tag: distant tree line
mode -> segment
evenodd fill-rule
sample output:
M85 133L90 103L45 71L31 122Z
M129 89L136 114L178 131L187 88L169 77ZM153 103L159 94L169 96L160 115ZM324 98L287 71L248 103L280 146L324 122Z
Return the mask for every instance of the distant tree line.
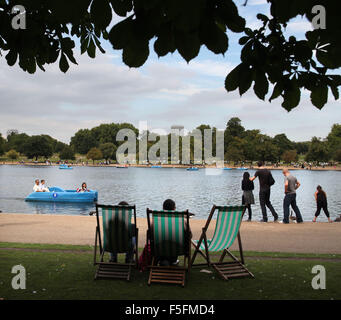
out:
M291 141L284 132L273 137L263 134L257 129L247 130L243 127L240 118L234 117L227 122L224 132L224 160L236 162L256 161L260 160L275 163L282 162L289 163L296 162L300 159L309 162L316 162L341 161L341 124L334 124L328 136L324 139L313 137L311 141L301 142ZM105 160L108 164L109 160L116 160L116 152L118 148L125 141L116 141L117 133L122 129L132 129L138 138L136 142L137 146L143 139L147 139L147 151L161 139L159 135L153 142L148 138L153 133L147 132L141 132L130 123L113 123L109 124L102 124L91 129L80 129L71 139L70 144L66 144L46 135L36 135L30 136L24 133L20 133L16 130L8 130L6 139L0 135L0 155L13 160L18 159L20 155L36 160L41 157L47 159L56 153L61 160L75 160L75 153L85 155L90 160ZM202 132L206 129L212 129L213 155L215 152L215 137L217 129L208 125L203 124L195 128ZM171 158L171 135L168 133L168 154ZM193 156L193 140L190 144L191 159ZM182 144L180 136L179 146L180 160Z

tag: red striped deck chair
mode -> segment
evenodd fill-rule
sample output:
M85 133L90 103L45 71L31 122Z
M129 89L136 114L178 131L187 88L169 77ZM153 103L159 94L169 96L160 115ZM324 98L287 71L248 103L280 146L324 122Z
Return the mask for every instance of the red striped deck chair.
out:
M254 277L252 273L244 266L244 259L240 233L240 227L243 216L245 212L245 206L213 206L210 213L199 240L192 240L195 250L192 258L191 265L196 266L203 265L212 266L224 280L241 277ZM218 212L215 229L212 239L207 239L207 231L214 214L216 211ZM231 253L229 249L237 238L238 240L239 250L240 256L240 260ZM210 252L222 252L222 253L218 262L211 262L210 257ZM206 260L206 264L194 264L194 262L198 253ZM229 262L223 262L223 261L227 253L233 260Z

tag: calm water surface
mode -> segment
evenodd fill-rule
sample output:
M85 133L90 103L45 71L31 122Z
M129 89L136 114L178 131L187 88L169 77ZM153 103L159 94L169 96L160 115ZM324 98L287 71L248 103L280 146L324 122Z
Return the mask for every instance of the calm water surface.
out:
M85 215L95 207L87 204L40 203L24 202L25 197L31 193L35 178L45 179L48 186L57 186L67 189L75 189L80 186L83 181L87 182L89 188L97 190L99 194L99 204L116 204L121 201L126 201L130 204L136 204L138 216L144 217L146 208L160 209L164 200L168 198L175 200L178 209L188 209L195 214L197 218L206 218L212 205L237 205L241 203L242 192L240 186L244 171L238 170L232 170L228 171L211 169L208 175L204 168L197 171L188 171L176 168L136 168L120 169L112 167L76 167L72 170L59 170L57 166L19 166L1 165L0 170L0 211L14 213L61 214L76 215ZM341 172L333 171L317 171L299 170L292 173L300 180L302 186L297 192L297 199L298 205L305 220L311 220L316 209L314 194L317 184L321 185L327 193L329 210L333 219L341 213ZM284 216L282 207L284 178L280 170L271 171L277 183L272 187L271 201L279 216ZM254 192L256 203L253 207L253 219L261 219L261 214L258 197L259 183L256 179ZM321 211L320 221L326 221L325 215ZM255 170L249 170L252 176ZM272 214L268 212L270 219Z

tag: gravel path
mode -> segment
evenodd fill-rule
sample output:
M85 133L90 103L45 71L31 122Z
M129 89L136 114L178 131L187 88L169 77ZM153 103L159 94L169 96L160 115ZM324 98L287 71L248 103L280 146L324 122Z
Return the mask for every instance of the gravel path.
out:
M341 223L316 223L308 222L301 224L294 224L285 225L277 223L273 223L243 222L241 228L241 234L244 251L288 252L301 253L322 253L341 254ZM30 214L18 214L0 213L0 242L10 242L56 244L93 245L94 243L96 220L95 216L44 215ZM139 230L139 247L144 247L147 224L146 219L138 218L137 223ZM198 239L205 221L197 219L191 219L190 223L194 239ZM209 230L209 234L213 234L214 222ZM233 250L237 249L236 242L232 247Z

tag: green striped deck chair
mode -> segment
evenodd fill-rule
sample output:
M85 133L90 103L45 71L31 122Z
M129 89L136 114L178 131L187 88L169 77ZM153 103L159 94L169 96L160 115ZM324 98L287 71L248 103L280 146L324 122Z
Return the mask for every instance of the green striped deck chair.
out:
M137 264L138 258L137 246L138 240L138 230L136 227L136 206L120 205L113 206L96 204L96 213L97 223L95 239L94 264L98 266L95 276L95 279L102 278L107 278L130 279L131 266ZM105 253L125 253L132 249L134 236L136 240L135 257L136 264L124 263L103 262ZM100 261L96 262L97 252L97 242L98 242L100 254ZM102 222L100 222L100 215L102 218Z
M150 241L152 259L152 263L150 267L150 273L148 283L148 285L155 282L162 283L169 283L185 285L186 272L188 272L190 268L190 252L191 246L190 241L189 214L188 210L183 212L175 211L169 211L165 210L161 211L155 211L147 209L148 231L148 241ZM160 257L177 257L180 256L184 256L184 263L183 267L177 266L158 266L157 264Z
M226 279L249 276L253 277L252 273L248 271L244 264L244 259L240 233L240 227L245 210L245 206L214 206L212 208L199 240L192 240L192 243L195 249L191 262L192 266L200 266L205 265L212 266L225 281ZM214 214L217 210L218 211L214 233L212 239L207 239L207 231ZM239 251L240 255L240 260L231 253L229 249L235 241L238 238ZM210 252L223 252L218 262L210 262ZM194 264L194 262L198 253L206 260L206 264ZM227 253L232 258L232 262L223 262L223 261Z

